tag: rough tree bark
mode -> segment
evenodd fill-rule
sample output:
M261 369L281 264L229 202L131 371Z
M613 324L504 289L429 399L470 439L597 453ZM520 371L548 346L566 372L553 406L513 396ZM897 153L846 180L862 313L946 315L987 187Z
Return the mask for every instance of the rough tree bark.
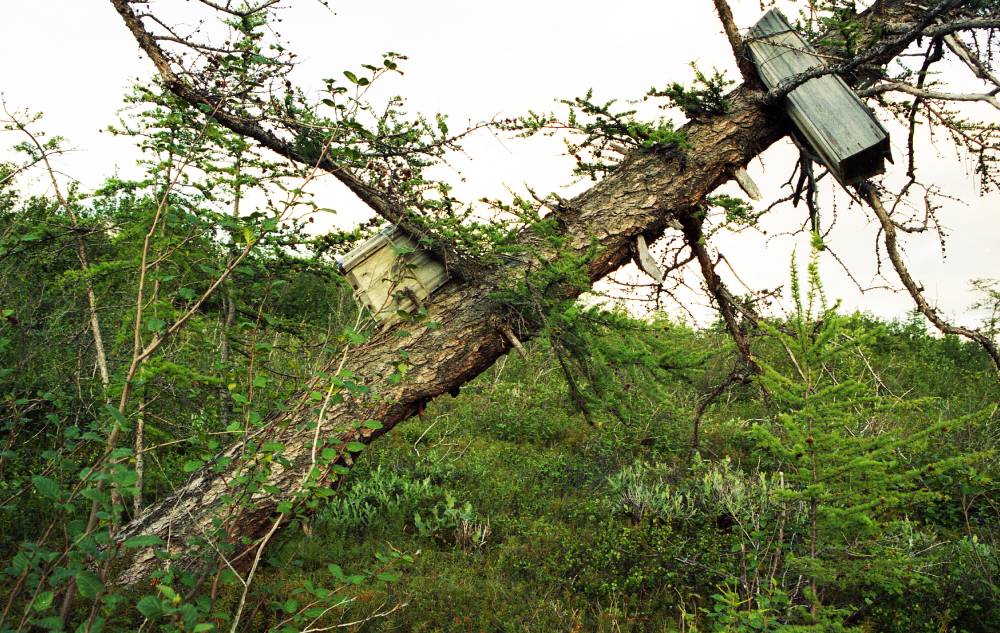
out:
M593 283L631 261L632 244L641 233L649 243L661 236L676 214L696 209L710 192L731 178L733 173L790 131L780 108L764 105L761 92L743 85L730 93L731 113L684 126L690 148L682 152L636 152L626 157L617 170L587 191L568 202L560 216L560 228L572 250L581 255L598 246L588 265L588 277ZM451 282L436 292L429 306L430 318L440 326L432 329L419 324L405 326L411 336L401 338L384 331L348 353L343 367L378 394L378 399L346 395L344 402L328 407L318 432L321 437L335 440L340 449L337 462L349 467L352 459L343 446L352 441L368 443L418 411L430 398L453 392L491 366L512 345L497 326L498 307L490 296L503 281L544 263L537 261L486 273L480 278ZM213 533L213 520L222 520L229 536L258 539L270 530L282 497L260 493L228 516L224 499L235 492L231 487L238 461L217 473L210 464L194 474L186 484L154 504L117 533L120 541L138 534L155 534L166 540L174 553L182 552L187 539ZM294 489L312 467L311 455L317 414L304 392L289 412L274 415L267 426L268 440L282 443L291 467L276 466L267 483L287 492ZM883 0L863 15L870 25L911 23L935 3L897 0ZM118 577L119 582L136 582L163 563L149 551L141 551L128 562ZM409 369L404 380L397 383L388 379L405 353ZM358 428L360 423L371 418L384 425L376 432ZM244 449L244 442L229 447L221 457L238 457ZM874 61L884 64L903 47L903 43ZM579 288L564 288L564 299L580 294ZM253 559L253 545L249 546L243 560ZM518 331L519 338L530 338L531 331ZM123 14L134 34L136 24ZM121 13L122 0L111 0Z

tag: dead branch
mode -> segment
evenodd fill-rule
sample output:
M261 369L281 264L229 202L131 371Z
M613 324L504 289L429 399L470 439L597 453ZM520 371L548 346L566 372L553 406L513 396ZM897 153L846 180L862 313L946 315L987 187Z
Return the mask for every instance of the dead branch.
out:
M856 187L861 198L866 201L875 214L881 225L884 238L884 244L890 260L901 281L915 303L918 310L942 333L956 335L978 343L988 354L996 366L999 379L1000 377L1000 352L992 339L979 331L950 324L941 317L937 310L929 304L923 294L923 288L913 278L906 266L898 247L896 228L886 210L874 185L866 182Z
M755 82L757 75L752 63L746 52L743 39L735 23L731 8L726 0L713 0L717 14L722 24L736 62L744 81L750 83Z

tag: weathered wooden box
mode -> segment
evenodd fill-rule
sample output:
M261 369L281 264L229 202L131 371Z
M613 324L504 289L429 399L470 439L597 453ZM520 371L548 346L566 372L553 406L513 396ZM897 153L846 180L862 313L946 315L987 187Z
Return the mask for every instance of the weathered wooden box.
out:
M401 313L411 313L423 305L431 294L448 280L449 276L443 265L432 255L420 249L412 239L395 226L389 226L348 253L340 261L340 265L360 302L380 321L391 323L402 317Z
M808 80L789 93L786 104L789 116L802 136L839 181L845 185L852 184L883 172L885 159L891 160L889 135L867 107L839 76L832 73ZM756 67L765 85L771 90L787 79L827 63L792 27L780 11L772 9L750 30L746 42Z

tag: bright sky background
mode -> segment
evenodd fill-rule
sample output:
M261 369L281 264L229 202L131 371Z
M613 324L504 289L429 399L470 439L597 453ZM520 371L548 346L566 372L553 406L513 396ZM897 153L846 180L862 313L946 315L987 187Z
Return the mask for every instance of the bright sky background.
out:
M408 55L404 77L392 80L391 90L407 97L412 112L448 114L453 130L470 121L556 108L554 99L577 96L593 86L596 98L639 98L652 86L692 79L688 63L695 59L703 69L722 68L737 76L729 49L709 0L616 0L509 0L500 4L457 0L331 2L334 14L313 0L288 0L281 31L303 62L296 77L307 87L368 62L377 62L388 49ZM115 120L125 92L135 80L148 78L153 71L107 0L2 0L0 89L9 107L45 112L44 130L67 137L77 151L61 159L59 168L89 188L111 174L135 175L136 150L129 141L100 131ZM945 261L933 236L919 236L906 241L906 253L914 276L923 282L929 299L960 323L973 323L967 282L976 277L1000 277L1000 196L980 197L965 165L942 139L934 149L929 144L924 163L925 175L958 200L939 213L951 236ZM459 194L468 199L505 195L505 185L521 191L526 183L539 192L558 190L570 182L571 160L560 155L561 143L552 139L501 141L487 132L467 142ZM717 241L744 282L755 288L771 288L787 283L791 252L808 253L808 239L777 235L801 223L805 210L784 208L764 223L768 237L751 232ZM874 226L857 207L849 210L838 201L838 226L829 242L863 285L884 285L886 281L875 277ZM828 296L843 298L845 306L900 317L911 307L906 295L877 289L862 295L828 256L822 263ZM780 196L796 157L783 142L752 164L750 170L769 200ZM339 185L329 184L321 202L340 211L332 221L345 226L368 212ZM761 15L759 0L732 0L739 26L748 27ZM185 0L161 1L181 23L192 4ZM893 149L898 165L903 162L902 130L890 128L896 134ZM743 292L742 284L724 269L720 272L735 292ZM0 137L2 149L19 140L9 134ZM697 315L707 314L703 306L693 305ZM888 280L896 284L894 272L885 270ZM985 114L1000 122L994 110Z

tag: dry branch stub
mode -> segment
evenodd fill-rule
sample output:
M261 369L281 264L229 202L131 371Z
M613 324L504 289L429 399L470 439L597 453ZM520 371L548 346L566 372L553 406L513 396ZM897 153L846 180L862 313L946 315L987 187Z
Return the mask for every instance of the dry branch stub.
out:
M889 134L860 99L838 75L832 73L810 79L790 92L786 99L786 110L795 126L816 154L843 185L853 184L884 172L884 161L891 158ZM747 45L762 81L770 90L810 69L827 64L794 29L780 11L772 8L749 31Z
M752 179L745 168L739 167L734 170L734 177L741 190L750 198L755 201L761 200L762 196L758 186Z
M431 294L449 280L449 276L443 264L430 254L422 249L398 227L390 225L360 245L340 259L339 264L359 301L379 320L385 323L392 323L400 318L400 312L409 313L422 307Z
M636 240L636 261L640 269L642 270L659 284L664 283L664 277L662 272L650 252L644 236L640 234Z

